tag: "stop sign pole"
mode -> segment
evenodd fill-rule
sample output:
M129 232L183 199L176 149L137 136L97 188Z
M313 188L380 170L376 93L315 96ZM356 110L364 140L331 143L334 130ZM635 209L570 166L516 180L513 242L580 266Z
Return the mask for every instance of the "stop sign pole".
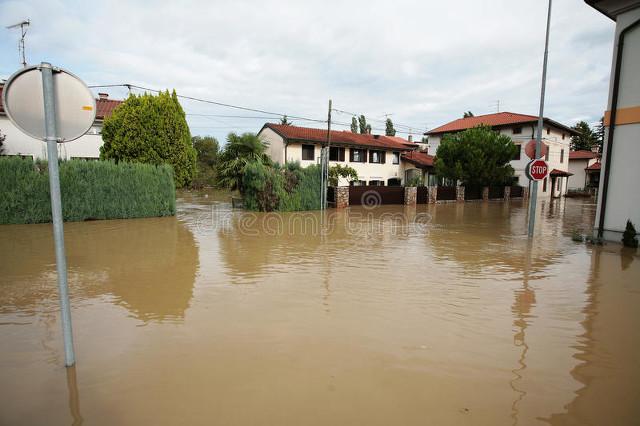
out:
M548 7L546 30L545 45L543 65L539 114L537 128L536 142L535 159L539 158L541 154L542 136L544 104L548 55L550 24L552 0L549 0ZM528 235L529 239L533 238L535 225L535 220L537 199L538 181L536 180L532 180L531 197L530 195L529 208Z

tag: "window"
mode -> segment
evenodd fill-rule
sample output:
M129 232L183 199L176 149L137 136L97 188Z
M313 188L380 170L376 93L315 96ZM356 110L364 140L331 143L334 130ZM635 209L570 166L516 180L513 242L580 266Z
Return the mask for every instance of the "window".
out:
M385 153L384 151L374 150L370 150L369 153L369 162L372 163L384 164L385 162Z
M315 146L313 145L304 145L303 143L302 148L302 160L308 160L312 161L314 160L315 150Z
M330 147L329 160L332 161L345 161L345 148L335 147Z
M366 150L362 149L358 149L352 148L350 150L350 162L362 162L362 163L366 162Z
M515 145L517 149L517 151L512 159L513 160L520 160L521 158L521 145L517 144L519 145Z
M548 127L547 126L546 131L547 135L551 134L550 133L550 128Z
M370 180L368 184L371 186L384 186L385 182L382 180Z
M522 127L517 127L513 128L513 134L521 134L522 132Z
M562 140L566 139L565 138L565 133L562 133Z
M543 183L543 192L546 192L547 190L547 178L544 178Z
M400 160L400 153L398 152L394 152L392 153L393 157L392 163L395 165L399 164Z
M560 163L563 163L564 157L564 149L561 149L560 158Z
M361 180L358 180L354 181L350 181L350 186L366 186L366 181Z
M545 161L549 161L550 147L547 147L547 151L545 155Z

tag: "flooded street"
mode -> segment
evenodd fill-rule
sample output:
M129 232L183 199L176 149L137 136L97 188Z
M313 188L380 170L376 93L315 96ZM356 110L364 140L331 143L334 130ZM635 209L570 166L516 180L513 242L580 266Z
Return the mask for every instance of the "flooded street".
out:
M327 218L316 212L275 215L233 211L222 194L179 194L178 217L67 223L65 229L77 368L65 371L59 316L51 225L0 225L0 425L66 424L367 425L637 424L640 414L640 256L611 243L597 248L570 240L573 229L589 230L596 210L592 201L569 199L540 204L536 242L529 244L526 235L526 206L520 201L384 207L329 210Z

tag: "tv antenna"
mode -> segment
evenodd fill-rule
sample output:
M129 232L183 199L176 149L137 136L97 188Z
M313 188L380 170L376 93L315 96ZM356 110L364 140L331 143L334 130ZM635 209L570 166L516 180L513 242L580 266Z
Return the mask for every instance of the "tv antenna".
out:
M15 29L20 28L21 33L21 37L18 44L19 55L21 56L23 68L27 66L25 54L25 37L27 32L27 28L30 24L30 20L28 19L5 28L10 29Z

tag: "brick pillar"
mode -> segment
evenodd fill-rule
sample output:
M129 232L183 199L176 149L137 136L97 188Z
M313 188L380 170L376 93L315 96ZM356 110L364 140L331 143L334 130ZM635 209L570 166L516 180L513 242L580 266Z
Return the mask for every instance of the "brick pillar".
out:
M417 197L417 187L404 187L404 204L407 205L416 205Z
M489 187L483 187L482 192L482 200L484 201L488 201L489 199Z
M437 201L437 186L429 186L428 189L428 204L435 204Z
M522 193L522 197L524 201L525 200L529 198L529 188L527 187L523 187Z
M349 206L349 186L339 186L334 188L335 194L335 202L336 208L344 208Z
M459 202L464 202L465 200L465 187L463 186L456 186L456 201Z
M504 201L508 201L510 200L510 196L511 188L510 186L505 186L504 189Z

